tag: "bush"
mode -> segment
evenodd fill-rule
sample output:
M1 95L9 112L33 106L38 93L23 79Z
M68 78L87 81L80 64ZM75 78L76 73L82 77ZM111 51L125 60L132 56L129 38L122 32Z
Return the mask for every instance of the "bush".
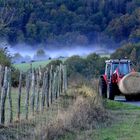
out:
M0 65L5 66L11 66L11 57L8 53L7 48L0 48Z
M69 58L65 61L65 63L67 66L67 73L69 77L70 75L75 73L79 73L83 75L84 75L84 71L86 67L86 63L85 59L84 59L79 56L75 55L76 56L73 56Z
M61 66L59 65L63 63L62 62L61 60L53 60L49 63L48 63L46 67L47 67L49 70L52 65L55 70L57 66ZM46 68L45 67L45 69L46 69Z
M78 73L89 79L93 78L94 77L98 77L99 75L104 73L105 65L105 60L108 58L103 58L98 55L94 53L89 55L88 54L87 58L83 58L79 56L73 56L69 58L65 61L66 66L67 64L67 70L69 78L70 76L75 74L76 75Z

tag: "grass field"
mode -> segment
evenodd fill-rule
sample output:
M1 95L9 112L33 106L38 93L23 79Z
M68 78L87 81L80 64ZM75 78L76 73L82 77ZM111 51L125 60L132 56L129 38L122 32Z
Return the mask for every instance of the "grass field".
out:
M34 68L38 68L39 66L44 67L52 61L57 59L51 59L53 60L48 60L44 61L46 60L42 61L32 62L32 67ZM14 64L13 66L18 69L24 71L22 72L26 72L30 67L31 63L20 63L18 64ZM61 60L63 62L67 59L63 58L62 59L58 59L56 60Z
M18 88L12 88L11 92L12 90L11 96L12 100L12 104L13 116L14 121L17 120L17 113L18 99ZM26 93L25 88L22 89L21 100L21 119L25 119L25 105ZM5 118L6 122L7 123L8 123L9 117L9 101L7 97L6 101L5 112L6 120ZM29 112L31 108L29 105ZM31 113L31 111L29 114L30 117ZM31 97L31 94L30 95Z
M112 117L111 122L112 123L106 126L104 125L100 126L96 129L84 130L72 132L73 133L69 132L65 133L61 138L60 136L60 140L90 140L139 140L140 136L139 129L140 131L140 107L136 107L136 106L123 103L114 101L106 100L104 103L105 107L108 111ZM44 125L48 122L55 120L56 117L59 112L60 108L64 107L66 109L71 104L73 104L72 100L70 100L70 98L63 96L57 101L55 102L54 103L51 107L40 114L36 114L35 116L30 115L30 120L29 122L25 120L19 124L14 124L14 126L5 128L4 129L0 129L0 139L3 140L2 137L9 139L19 139L19 137L23 137L25 139L29 139L30 137L33 139L37 139L37 137L34 138L34 134L38 133L40 129L43 129ZM16 121L17 107L17 89L13 89L12 92L14 118ZM26 117L25 116L25 91L23 91L22 95L21 106L22 118ZM8 111L8 102L6 102L6 108ZM6 114L7 120L9 116L7 110L7 116Z
M106 104L106 108L109 110L113 117L112 123L111 125L106 127L102 127L98 129L94 130L82 131L78 133L73 134L69 133L64 136L61 140L78 140L76 139L85 140L83 139L90 140L139 140L140 138L140 132L139 134L140 126L140 107L136 107L136 106L123 103L114 101L109 101L109 100L104 104Z
M44 67L53 60L55 60L57 59L54 59L50 60L46 60L42 61L32 62L32 66L34 68L38 68L39 66ZM26 71L30 68L30 65L31 63L20 63L18 64L17 64L12 65L16 68L25 72ZM99 56L103 57L107 57L109 59L110 58L110 54L103 54ZM57 60L61 60L63 62L68 58L60 58L58 59ZM85 58L87 57L83 57L81 58Z
M22 63L18 64L14 64L14 67L25 72L26 71L30 68L30 65L31 63ZM46 61L32 62L32 65L33 68L38 68L39 66L44 67L53 60L46 60Z

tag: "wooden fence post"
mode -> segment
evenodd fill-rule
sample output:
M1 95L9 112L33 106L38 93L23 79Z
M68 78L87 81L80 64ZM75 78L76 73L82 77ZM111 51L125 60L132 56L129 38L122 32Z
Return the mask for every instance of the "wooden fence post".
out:
M28 119L28 114L29 100L30 86L30 80L31 80L30 76L31 78L30 74L31 76L31 71L29 71L26 76L26 93L25 106L26 115L26 119Z
M59 93L59 66L57 66L56 73L56 88L55 95L56 93L55 97L57 100Z
M39 71L39 68L36 72L36 77L37 85L36 89L37 87L36 91L37 89L36 95L37 93L36 100L36 112L40 111L39 110L39 106L40 96L39 97L40 91L40 85L41 75Z
M8 85L7 94L9 101L9 107L10 113L8 114L10 114L9 118L9 122L12 123L13 117L12 103L11 90L11 69L9 69L8 74Z
M1 96L2 88L2 84L4 73L3 72L3 68L0 64L0 102L1 100Z
M66 65L63 65L62 69L63 75L63 93L65 93L67 89L67 74Z
M48 68L46 71L46 81L45 79L46 83L45 88L45 92L46 104L46 108L49 107L49 96L48 98L49 92L49 77Z
M53 79L52 74L52 64L50 69L49 76L49 103L50 105L50 101L52 105L52 77Z
M44 72L43 77L43 82L42 91L41 104L41 111L45 110L44 109L45 103L45 92L46 78L46 72Z
M18 106L17 117L19 121L20 119L20 109L21 103L21 99L22 85L22 71L20 71L19 81L18 92Z
M56 72L53 72L53 76L52 87L52 102L53 100L53 99L55 95L56 91L55 93L56 89Z
M59 97L62 92L62 64L60 64L59 69L59 83L58 81L59 85Z
M7 94L6 96L7 93L7 90L8 86L7 82L8 78L7 80L8 74L8 69L9 68L5 67L4 77L4 81L2 89L1 99L1 103L0 114L0 123L3 124L4 124L5 120L5 104Z
M31 110L33 115L34 115L34 111L35 97L35 71L36 70L32 69L31 83L31 92L32 90L31 95Z

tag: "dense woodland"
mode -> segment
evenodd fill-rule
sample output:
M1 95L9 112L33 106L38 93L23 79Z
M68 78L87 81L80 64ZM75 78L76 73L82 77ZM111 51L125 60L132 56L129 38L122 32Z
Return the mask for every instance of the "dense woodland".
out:
M10 44L24 43L31 44L29 45L46 44L56 45L56 44L68 46L77 45L88 45L98 43L108 44L108 48L110 49L110 46L113 42L125 45L121 48L117 49L117 51L111 55L111 58L122 58L122 56L130 58L133 62L135 64L136 68L140 70L140 42L139 44L140 36L140 0L52 0L0 0L0 37L6 39ZM68 67L68 74L69 76L73 74L78 73L86 77L91 78L100 75L104 70L104 62L106 58L102 58L96 54L90 54L86 59L79 56L73 56L67 59L66 63ZM11 65L10 60L10 55L7 59L7 50L0 50L1 55L2 65Z
M52 0L0 0L0 34L1 38L6 38L9 42L13 44L20 43L25 43L34 45L38 43L45 44L50 44L71 45L75 44L84 45L101 42L104 43L111 43L110 40L112 40L118 43L127 41L132 42L137 42L140 38L140 0Z

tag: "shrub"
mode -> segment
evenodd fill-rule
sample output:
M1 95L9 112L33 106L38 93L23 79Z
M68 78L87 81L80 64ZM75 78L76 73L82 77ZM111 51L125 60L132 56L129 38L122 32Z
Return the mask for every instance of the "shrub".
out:
M0 48L0 64L3 66L11 66L11 57L8 53L7 48Z
M87 58L83 58L79 56L73 56L69 58L65 61L65 63L67 66L67 70L68 76L73 75L78 73L89 79L93 78L94 77L98 77L99 75L104 73L105 65L105 60L108 58L103 58L98 55L94 53L89 55L88 54Z

